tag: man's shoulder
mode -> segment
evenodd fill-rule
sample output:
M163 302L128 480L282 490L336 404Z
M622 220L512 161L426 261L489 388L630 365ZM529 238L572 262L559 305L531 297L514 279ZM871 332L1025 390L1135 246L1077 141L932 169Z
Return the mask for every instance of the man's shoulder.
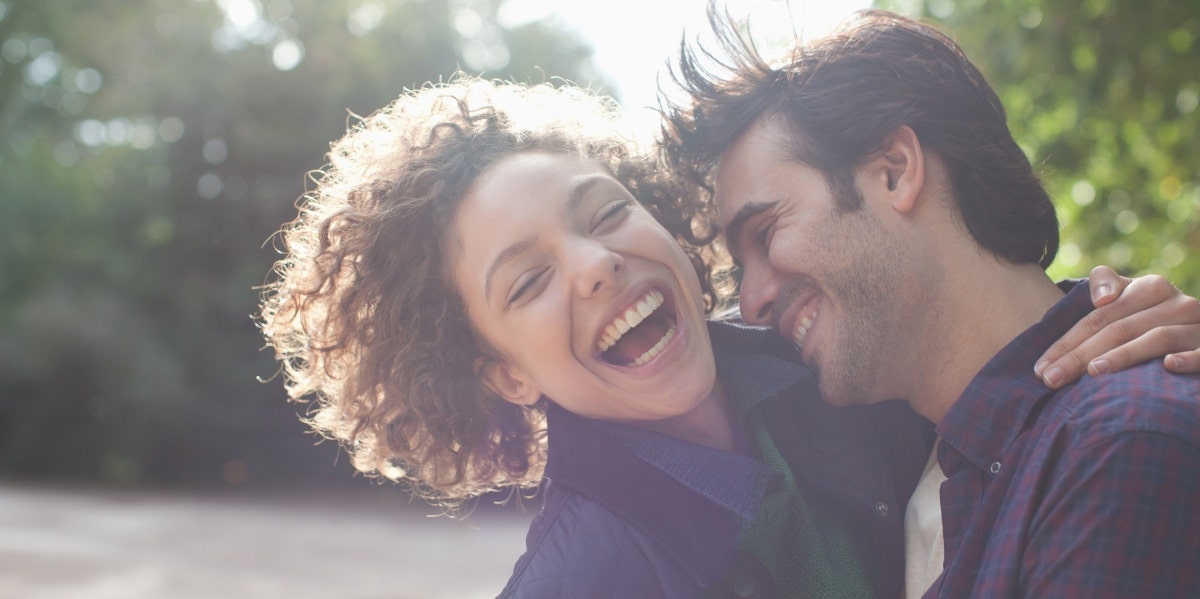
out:
M1086 376L1060 393L1055 400L1055 405L1064 424L1086 428L1093 432L1103 434L1143 431L1178 435L1196 441L1200 441L1200 375L1178 375L1166 371L1158 361L1151 361L1120 372L1095 377Z

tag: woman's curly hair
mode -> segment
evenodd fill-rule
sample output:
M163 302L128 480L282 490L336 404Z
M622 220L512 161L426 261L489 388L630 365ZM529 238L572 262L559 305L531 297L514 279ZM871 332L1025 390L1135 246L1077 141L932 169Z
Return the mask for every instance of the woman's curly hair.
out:
M277 262L262 297L260 325L282 364L289 396L295 400L317 400L305 420L319 433L343 444L358 471L409 483L420 496L450 504L504 486L530 487L541 481L545 455L544 412L507 403L483 386L473 367L488 352L473 333L446 264L446 236L458 204L480 174L499 159L516 152L551 152L581 156L597 161L627 187L683 245L699 274L711 309L718 300L707 278L712 260L706 247L715 235L712 214L646 150L625 135L614 102L573 86L526 85L482 80L459 74L449 82L406 92L388 106L357 123L331 147L326 167L311 176L316 185L300 199L298 217L280 231L286 255Z

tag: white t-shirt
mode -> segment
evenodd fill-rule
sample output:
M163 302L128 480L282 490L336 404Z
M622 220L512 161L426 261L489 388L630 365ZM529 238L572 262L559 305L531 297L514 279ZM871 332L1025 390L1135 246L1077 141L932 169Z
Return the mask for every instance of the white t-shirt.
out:
M905 551L905 575L906 597L910 599L918 598L933 585L944 568L944 546L940 499L940 485L947 480L937 462L937 445L940 439L934 445L921 478L907 506L904 523Z

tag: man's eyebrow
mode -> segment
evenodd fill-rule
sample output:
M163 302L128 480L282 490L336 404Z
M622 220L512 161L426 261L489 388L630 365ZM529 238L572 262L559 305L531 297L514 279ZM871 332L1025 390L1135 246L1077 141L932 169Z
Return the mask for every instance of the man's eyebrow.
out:
M741 207L730 221L725 231L726 238L731 245L740 235L747 222L755 216L773 207L778 201L771 201L769 202L750 202L745 204Z
M516 242L505 248L490 264L485 274L485 299L490 305L492 279L496 271L507 262L532 248L535 243L535 239L525 239ZM584 200L589 189L599 182L611 179L601 174L597 174L577 180L568 192L567 207L567 213L574 212L580 203Z

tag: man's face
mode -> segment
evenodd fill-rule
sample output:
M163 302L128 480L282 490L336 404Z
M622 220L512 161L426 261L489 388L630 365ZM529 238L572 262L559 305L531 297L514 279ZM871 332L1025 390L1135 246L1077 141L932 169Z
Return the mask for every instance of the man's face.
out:
M531 403L543 394L568 410L589 417L641 425L688 415L711 394L715 384L715 366L705 321L704 300L696 271L675 240L615 179L595 163L566 155L523 152L504 158L482 173L459 207L452 225L457 246L451 255L454 281L464 302L472 327L500 356L499 393L515 403Z
M822 172L791 159L787 150L791 129L781 120L766 117L750 127L724 154L716 172L715 193L722 229L726 232L729 248L742 270L740 310L747 323L771 326L799 347L806 364L818 373L824 399L835 405L875 402L896 397L887 375L896 369L895 353L904 351L906 309L899 300L904 274L903 245L867 192L863 208L841 213ZM880 184L860 176L855 183Z

